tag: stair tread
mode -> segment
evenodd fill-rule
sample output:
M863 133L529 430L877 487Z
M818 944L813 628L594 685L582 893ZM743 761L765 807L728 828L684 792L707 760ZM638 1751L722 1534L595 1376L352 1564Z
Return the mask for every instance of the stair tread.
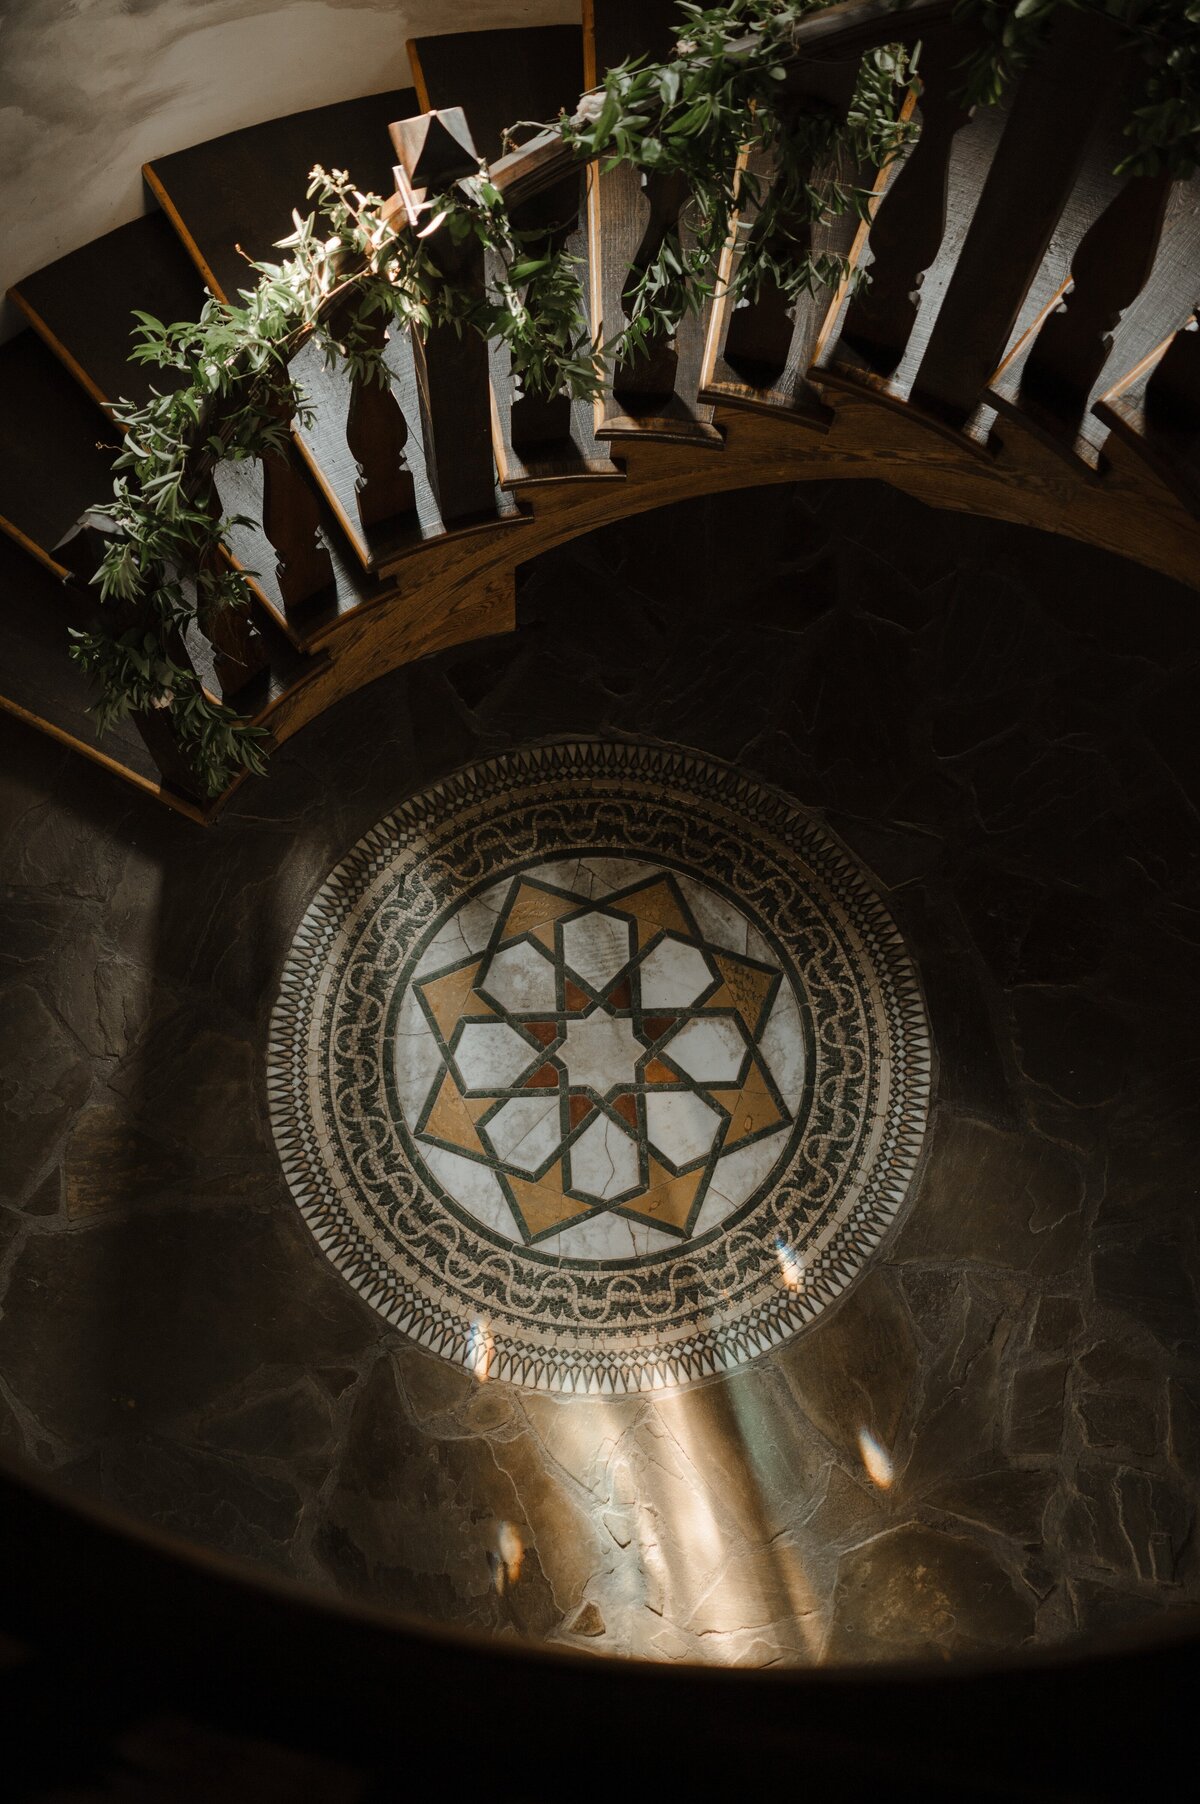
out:
M316 164L346 169L360 189L387 195L393 190L392 159L387 124L418 111L415 91L402 88L300 112L237 131L149 162L144 173L216 292L231 299L248 283L247 260L271 260L273 245L290 231L292 209L304 210L309 168Z
M182 374L128 361L135 308L166 322L198 318L206 296L203 283L167 218L157 210L95 240L17 283L11 293L30 321L101 405L125 398L139 405L149 397L152 386L161 390L177 384Z
M31 330L24 330L0 348L0 393L4 398L4 425L0 433L0 522L44 559L52 561L54 547L84 511L105 501L112 491L112 452L101 448L107 430L93 402Z
M490 163L501 154L503 128L528 120L551 122L564 107L573 107L583 87L583 42L579 26L552 26L455 33L414 39L410 46L415 68L420 70L418 92L428 97L429 108L463 107L479 154Z
M74 607L68 587L12 542L0 536L0 667L3 671L2 705L21 711L69 736L79 747L158 787L161 776L135 726L128 720L117 723L110 733L100 736L88 705L93 697L88 679L68 660L69 628L84 625L84 610Z

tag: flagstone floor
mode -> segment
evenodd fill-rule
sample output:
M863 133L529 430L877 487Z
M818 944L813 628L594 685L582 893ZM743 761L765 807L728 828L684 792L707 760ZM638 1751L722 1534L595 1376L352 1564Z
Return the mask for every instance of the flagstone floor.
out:
M524 574L517 635L445 654L380 682L282 749L213 833L196 832L10 719L0 721L0 1448L90 1494L262 1567L439 1621L607 1652L749 1664L960 1655L1055 1641L1193 1605L1199 1597L1200 1381L1195 1025L1200 984L1196 597L1068 542L925 509L886 489L835 484L732 495L631 521L543 557Z

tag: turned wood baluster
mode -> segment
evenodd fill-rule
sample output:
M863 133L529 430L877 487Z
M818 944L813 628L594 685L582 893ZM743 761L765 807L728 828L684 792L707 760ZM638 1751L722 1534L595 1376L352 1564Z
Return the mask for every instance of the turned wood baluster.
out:
M679 173L649 173L642 176L643 198L648 210L644 231L622 291L622 304L627 321L631 315L634 293L645 272L657 261L667 237L680 230L680 216L690 194L686 178ZM661 404L675 392L678 364L678 350L675 335L664 334L649 342L644 352L623 359L615 374L613 389L622 402Z
M495 474L491 446L491 409L488 347L480 334L466 328L459 334L452 325L436 325L421 339L414 333L414 350L425 432L425 453L443 524L449 526L495 516ZM426 199L479 172L479 162L462 109L452 108L393 123L389 130L398 156L397 185L414 229L422 229L429 216L419 210ZM483 248L473 235L457 245L443 228L423 241L436 269L445 279L483 298L485 285Z
M858 353L875 373L889 376L901 361L920 308L920 286L944 239L947 216L950 161L955 136L970 120L973 109L964 105L958 95L962 80L961 64L969 49L967 34L949 27L931 34L922 44L919 69L923 85L920 100L921 127L919 139L888 188L871 224L869 244L872 255L868 279L848 306L839 341Z
M399 518L416 510L414 481L405 456L409 431L402 411L390 387L357 378L352 382L346 433L348 447L357 465L356 498L360 521L364 530ZM358 327L360 335L369 337L374 350L382 352L389 334L385 315L378 314Z
M54 549L55 560L71 573L66 580L81 610L82 618L93 629L102 628L116 636L145 627L137 601L98 601L99 592L92 582L108 543L117 531L115 523L108 515L93 511L81 517ZM180 748L170 707L133 713L132 720L165 784L202 804L210 800ZM179 667L194 670L180 634L173 632L163 634L170 657Z
M334 572L329 553L319 535L320 515L317 500L295 446L289 440L280 451L264 454L261 461L263 478L262 528L276 555L276 577L286 609L291 612L333 586ZM291 416L285 411L280 416L285 423Z
M1120 319L1145 286L1153 268L1172 186L1170 175L1160 174L1129 179L1081 240L1072 263L1072 285L1061 306L1048 316L1038 335L1022 372L1021 393L1068 421L1074 421L1082 411L1107 360Z
M756 296L731 310L723 353L725 362L752 387L768 388L782 376L790 358L799 310L803 308L815 334L824 311L819 294L790 299L769 276L763 281ZM854 93L858 76L859 62L805 66L803 87L789 103L807 111L816 104L825 106L834 118L844 118ZM770 224L765 210L751 229L746 247L747 253L757 249L769 232L766 249L781 266L795 263L813 250L814 224L797 210L782 212ZM809 174L819 184L822 171L815 163Z

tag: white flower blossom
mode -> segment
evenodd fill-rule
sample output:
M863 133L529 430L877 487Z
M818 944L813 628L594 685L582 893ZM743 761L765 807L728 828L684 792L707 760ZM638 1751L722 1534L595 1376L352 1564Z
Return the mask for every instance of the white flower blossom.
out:
M576 111L572 116L571 123L576 129L582 129L598 120L604 108L606 97L604 90L595 90L582 96Z
M171 708L175 698L172 689L163 689L151 698L150 705L152 709L159 711Z

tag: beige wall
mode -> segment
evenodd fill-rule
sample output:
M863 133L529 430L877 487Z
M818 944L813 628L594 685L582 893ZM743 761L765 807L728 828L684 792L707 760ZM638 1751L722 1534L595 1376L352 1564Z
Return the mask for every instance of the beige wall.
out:
M405 40L412 36L496 25L517 26L565 21L578 16L578 0L0 0L0 289L145 210L139 169L144 161L271 117L409 83Z

